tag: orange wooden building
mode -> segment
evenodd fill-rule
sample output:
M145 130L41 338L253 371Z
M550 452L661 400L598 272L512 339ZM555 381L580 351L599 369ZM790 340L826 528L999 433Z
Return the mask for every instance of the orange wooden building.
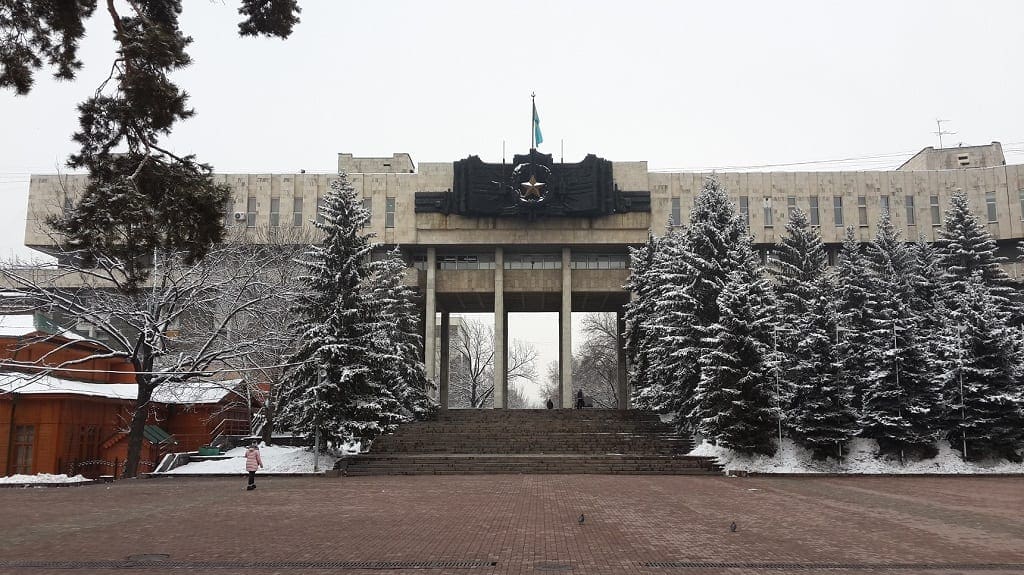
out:
M83 339L73 333L47 334L35 328L30 316L0 316L0 444L0 475L51 473L79 474L89 477L120 475L127 453L127 430L137 393L132 364L119 358L90 360L64 370L56 369L44 375L23 364L31 362L49 366L64 365L66 361L88 357L106 350L101 344ZM166 453L193 450L210 442L219 435L248 435L250 408L243 395L235 391L242 388L240 380L217 382L196 382L167 389L158 388L154 395L146 429L140 471L151 471Z

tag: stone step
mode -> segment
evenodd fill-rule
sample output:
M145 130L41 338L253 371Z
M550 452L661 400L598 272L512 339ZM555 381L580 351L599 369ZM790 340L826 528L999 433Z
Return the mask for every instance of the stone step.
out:
M584 410L449 410L440 412L435 419L402 425L394 434L379 438L372 444L370 453L347 457L338 462L347 475L534 473L682 474L721 474L721 469L712 458L686 456L693 444L689 438L676 435L674 429L652 412L588 409Z

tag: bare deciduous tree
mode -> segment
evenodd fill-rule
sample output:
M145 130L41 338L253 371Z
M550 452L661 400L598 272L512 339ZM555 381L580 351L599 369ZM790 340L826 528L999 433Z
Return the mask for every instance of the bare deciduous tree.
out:
M586 397L592 400L595 407L606 408L615 408L618 404L618 374L617 329L615 313L588 313L583 320L583 334L585 338L573 355L572 362L573 383L575 389L582 388ZM555 404L559 406L560 370L559 361L551 361L546 368L545 378L539 387L542 398L551 398Z
M138 285L117 262L95 253L68 252L57 255L57 264L0 265L0 276L7 287L19 293L27 310L44 313L65 329L88 325L110 351L86 358L46 365L48 371L87 363L97 357L120 357L134 364L138 394L128 432L128 455L123 476L131 477L138 474L144 429L155 389L176 386L201 377L215 380L252 366L260 354L281 343L276 336L278 328L267 327L260 337L249 337L245 331L267 323L270 307L288 299L286 282L274 277L282 257L266 247L244 243L216 244L203 260L191 262L177 252L157 251L150 264L153 270L146 284ZM42 358L35 363L42 367L50 358Z
M481 408L490 406L493 402L494 382L493 376L494 360L494 333L493 326L472 318L464 318L461 324L461 331L453 339L452 360L450 372L449 401L451 407ZM517 385L520 381L531 381L535 378L537 351L530 345L519 340L513 340L508 351L507 369L509 385L508 408L526 407L527 399Z

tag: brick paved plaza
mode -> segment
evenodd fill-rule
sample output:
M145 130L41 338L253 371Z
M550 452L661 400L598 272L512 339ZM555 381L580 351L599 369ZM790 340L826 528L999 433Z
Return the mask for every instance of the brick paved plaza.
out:
M60 489L0 489L0 573L255 573L459 573L470 575L493 573L783 573L852 572L949 573L1024 572L1024 500L1024 480L1017 478L758 478L554 475L498 475L341 478L262 478L255 492L243 492L243 478L142 480ZM399 561L409 568L442 561L483 562L469 567L426 569L351 569L360 562ZM163 565L125 563L127 556L166 553ZM693 566L685 562L734 563L740 566ZM849 570L824 569L825 564L848 564ZM649 562L682 562L672 566L644 566ZM732 534L728 525L735 520L739 528ZM868 571L869 564L889 566ZM41 561L65 562L46 566Z

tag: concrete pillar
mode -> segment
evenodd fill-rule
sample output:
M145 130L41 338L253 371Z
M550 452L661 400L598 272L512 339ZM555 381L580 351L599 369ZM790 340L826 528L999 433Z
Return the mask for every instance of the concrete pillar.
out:
M440 360L439 405L442 410L448 409L449 405L450 354L450 313L444 310L441 315L441 339Z
M616 311L616 324L617 328L616 332L617 350L617 389L618 409L624 410L629 408L629 391L627 377L626 353L624 348L625 344L625 322L623 310Z
M562 298L559 319L559 357L561 400L561 408L572 408L574 404L574 394L572 378L572 325L571 321L572 303L571 260L571 249L565 246L562 250L562 281L561 292Z
M494 383L493 400L493 408L500 409L506 407L507 374L507 348L506 344L507 338L506 317L503 298L503 284L504 260L502 247L495 247L494 293L494 360L493 379Z
M427 377L431 380L436 382L436 354L435 345L436 331L435 327L436 317L436 247L427 247L425 306L424 331L424 361Z

